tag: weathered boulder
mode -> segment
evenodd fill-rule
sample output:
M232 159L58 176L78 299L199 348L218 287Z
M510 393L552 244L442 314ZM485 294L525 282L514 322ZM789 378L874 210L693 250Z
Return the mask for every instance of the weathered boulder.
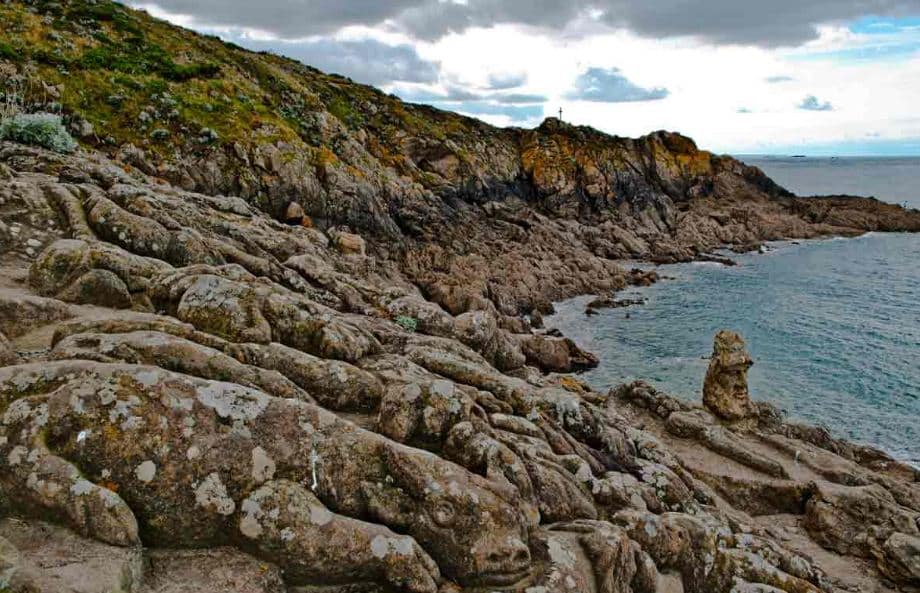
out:
M750 398L747 382L747 371L754 362L747 352L743 338L735 332L723 330L716 335L710 363L704 380L703 391L703 401L707 408L724 420L740 420L756 413L756 408Z
M139 592L143 573L143 556L140 548L121 547L109 545L81 537L66 529L42 522L7 518L0 521L0 541L4 540L18 551L18 558L10 562L11 567L5 570L9 580L0 587L12 592L97 593L110 593L115 591L127 593ZM5 555L0 544L0 567L14 555L8 548Z
M303 389L325 407L335 410L350 411L375 409L381 399L384 389L380 380L374 375L347 362L320 358L278 343L262 344L242 343L227 345L226 352L244 363L265 369L276 371Z
M132 297L125 283L113 272L103 269L93 269L80 276L56 295L58 299L77 304L89 304L118 309L124 309L132 307Z
M157 259L143 257L106 243L69 239L55 241L36 258L30 269L29 283L40 294L74 302L121 308L132 306L134 293L142 293L149 287L150 278L173 269L170 265Z
M374 336L354 324L345 316L332 309L264 279L255 277L239 265L217 266L191 266L159 277L150 292L153 302L169 313L201 330L235 342L253 342L263 344L275 341L320 357L354 361L379 350L380 345Z
M145 558L148 565L139 593L286 593L286 588L279 568L232 548L215 548L199 550L156 549L147 552Z
M275 396L313 402L313 398L305 391L276 371L244 364L220 351L174 335L152 331L134 331L126 333L81 333L69 336L57 342L49 356L56 360L76 359L93 360L99 362L119 362L154 365L207 379L227 381L259 389Z
M904 507L898 503L889 491L877 484L855 487L821 482L816 484L815 491L806 504L804 525L814 539L823 546L844 554L868 558L876 558L879 568L892 579L907 583L916 582L916 560L911 558L916 551L920 535L920 511Z
M366 245L364 239L359 235L352 233L342 231L338 231L332 234L333 243L338 250L345 255L364 256L366 251Z
M74 315L68 305L60 300L39 297L22 291L0 291L0 332L9 338L16 338L29 332L36 328L66 319Z
M305 217L305 213L302 206L298 202L292 201L287 206L285 209L283 218L286 223L298 225L303 223Z
M15 364L20 360L12 345L10 342L2 332L0 332L0 366L3 366Z
M911 583L913 584L920 583L920 536L897 532L888 537L882 546L880 552L873 550L877 560L879 569L881 572L897 582Z
M547 371L556 372L569 372L588 369L597 366L599 361L595 355L580 348L570 338L541 335L527 335L525 336L515 336L528 363Z

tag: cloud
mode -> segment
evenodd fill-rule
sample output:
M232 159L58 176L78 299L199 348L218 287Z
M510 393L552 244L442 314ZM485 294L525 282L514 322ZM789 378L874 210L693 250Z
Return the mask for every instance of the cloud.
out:
M587 70L576 79L574 89L565 95L567 99L595 102L617 103L624 102L637 102L658 100L666 98L670 93L666 88L658 87L648 89L640 87L625 77L618 68L607 69L592 67Z
M814 95L809 95L803 99L801 103L798 106L799 109L813 111L832 111L835 109L830 102L826 101L822 102Z
M249 49L257 51L271 51L282 54L329 73L336 73L347 76L359 82L374 85L386 85L396 81L416 83L433 83L439 79L439 63L423 60L412 45L402 44L390 45L375 39L341 40L324 38L306 41L285 41L281 40L263 41L231 36L229 40Z
M796 79L790 76L784 75L778 75L776 76L771 76L766 78L765 80L767 83L774 84L778 83L794 81Z
M653 38L692 36L720 44L746 44L766 47L795 46L817 38L816 24L847 22L871 14L880 17L917 16L917 0L775 0L769 3L732 0L657 0L653 2L638 2L634 0L470 0L463 1L419 0L272 0L154 0L153 4L168 12L187 16L198 24L246 27L271 32L282 37L293 38L329 34L349 25L374 26L386 25L422 39L438 39L451 32L462 32L471 28L507 24L527 25L561 32L578 19L595 21Z
M488 78L488 88L494 90L505 90L522 86L527 80L527 74L523 72L518 73L490 74Z
M517 93L475 92L460 87L447 86L445 91L441 91L416 87L396 89L392 92L402 99L410 102L438 104L474 102L478 103L485 102L492 102L504 105L522 105L542 103L548 100L546 96L537 94Z
M530 105L526 106L512 105L505 105L482 101L475 101L471 102L453 103L444 105L435 103L433 106L475 116L504 116L517 123L527 123L542 118L544 108L540 105Z
M507 94L501 94L493 95L492 98L499 103L508 104L527 104L542 103L548 100L546 96L537 94L515 93L511 93Z
M750 109L745 107L741 107L735 111L739 114L749 114L754 113Z

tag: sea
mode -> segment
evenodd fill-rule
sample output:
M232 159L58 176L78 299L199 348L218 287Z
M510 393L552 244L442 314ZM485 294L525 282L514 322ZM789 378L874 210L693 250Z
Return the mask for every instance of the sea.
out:
M600 357L600 365L583 376L594 388L603 389L636 379L644 379L667 393L698 402L715 332L724 328L741 332L755 362L748 375L752 398L772 402L785 410L789 418L827 427L836 436L873 445L920 468L920 235L871 233L857 238L836 238L771 243L767 252L730 256L739 263L734 268L708 262L657 266L666 279L650 287L631 289L617 295L621 298L646 298L646 304L602 311L592 318L583 313L590 297L584 296L556 304L556 313L545 320L548 326L557 328ZM882 200L920 208L920 158L811 158L740 156L741 160L759 167L781 185L800 195L847 194L874 196Z

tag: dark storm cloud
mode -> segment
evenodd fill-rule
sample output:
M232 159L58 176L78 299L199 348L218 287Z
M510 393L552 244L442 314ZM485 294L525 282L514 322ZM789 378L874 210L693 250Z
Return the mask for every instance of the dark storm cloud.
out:
M258 0L129 0L128 3L134 6L154 5L168 12L192 17L198 26L213 26L244 27L263 30L288 38L296 38L329 33L350 25L374 25L430 0Z
M799 109L811 111L833 111L834 109L832 104L827 101L821 102L815 95L809 95L803 99L801 103L798 106Z
M605 69L599 68L589 68L576 79L574 88L565 95L567 99L597 102L611 102L609 103L652 101L666 98L670 93L667 89L659 87L648 89L639 86L629 80L616 68Z
M389 45L373 39L347 40L320 39L312 41L289 42L285 41L256 41L231 37L230 40L255 51L272 51L295 59L329 73L336 73L347 76L359 82L375 85L384 85L397 81L417 83L432 83L438 80L440 64L422 59L411 45Z
M380 25L386 21L416 37L434 40L450 32L460 32L471 27L501 24L521 24L561 31L577 17L591 14L611 26L627 28L645 37L697 36L716 43L750 44L770 47L800 44L816 37L815 24L847 21L866 15L899 16L920 14L920 0L775 0L771 2L747 2L735 0L669 0L641 1L631 0L468 0L462 3L444 0L282 0L154 0L154 4L169 12L190 15L200 24L229 25L263 29L289 38L326 34L348 25Z

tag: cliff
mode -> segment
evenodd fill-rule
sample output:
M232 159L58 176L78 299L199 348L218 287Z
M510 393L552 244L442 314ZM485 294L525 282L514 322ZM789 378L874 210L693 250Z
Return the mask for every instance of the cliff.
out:
M555 298L650 280L616 265L617 258L691 259L723 245L746 250L766 239L881 230L920 230L920 214L859 197L797 198L737 160L700 151L687 137L661 132L632 141L550 119L534 130L498 129L468 118L414 105L276 56L252 54L107 2L0 3L0 67L22 110L61 112L82 147L66 155L14 142L0 142L0 448L0 591L256 593L574 593L910 591L920 580L920 475L871 447L838 441L821 429L789 423L768 403L744 401L742 418L730 420L637 383L600 393L569 373L597 360L565 337L539 329L539 315ZM729 355L708 382L735 398L746 397L741 366Z

